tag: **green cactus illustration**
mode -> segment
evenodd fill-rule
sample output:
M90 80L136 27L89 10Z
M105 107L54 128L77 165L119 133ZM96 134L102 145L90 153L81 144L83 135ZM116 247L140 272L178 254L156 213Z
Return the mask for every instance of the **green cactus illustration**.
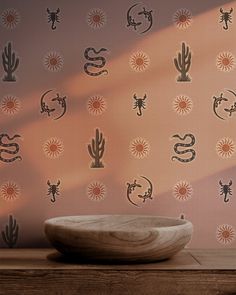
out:
M9 217L9 221L5 228L5 231L2 231L2 237L4 241L8 246L9 248L13 248L16 244L18 238L19 226L17 224L16 220L11 214Z
M181 54L179 51L178 56L178 58L174 58L174 63L176 68L180 73L182 75L178 76L177 81L182 82L190 82L191 80L189 76L187 74L190 68L191 64L191 53L188 46L183 42L182 43L182 50Z
M96 129L95 140L93 137L91 144L88 145L88 150L90 155L94 160L91 164L91 168L103 168L104 166L102 162L101 163L101 159L103 156L105 148L105 139L103 138L103 134L99 132L99 129Z
M13 74L17 68L19 64L19 60L18 56L16 59L16 55L15 52L12 51L12 45L10 41L4 48L4 50L2 54L2 62L4 70L6 73L7 74L3 77L3 81L13 82L17 80Z

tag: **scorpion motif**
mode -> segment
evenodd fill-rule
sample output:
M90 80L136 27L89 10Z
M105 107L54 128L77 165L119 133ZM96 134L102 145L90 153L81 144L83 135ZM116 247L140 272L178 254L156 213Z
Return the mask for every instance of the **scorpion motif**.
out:
M56 12L50 12L50 11L47 7L47 11L49 15L48 16L48 22L52 22L51 27L52 30L55 30L56 29L55 22L60 22L58 14L60 11L59 7Z
M101 61L101 63L100 65L95 63L86 63L84 66L84 70L88 75L93 76L98 76L104 73L107 74L108 74L108 71L106 70L102 70L98 72L94 73L95 72L90 72L88 69L89 66L98 68L102 68L104 67L106 63L106 59L105 58L101 56L97 57L90 57L88 53L90 52L88 51L92 51L96 54L98 54L103 51L107 51L107 49L106 48L102 48L98 51L91 47L90 47L86 49L84 53L84 57L88 60L93 61Z
M224 195L224 201L225 203L229 202L229 198L227 198L228 193L230 195L232 195L232 189L230 188L232 184L232 180L230 180L229 184L222 184L221 180L220 182L219 180L220 187L221 185L220 195Z
M189 158L183 159L177 156L172 156L171 160L177 159L179 161L184 163L189 162L195 159L196 153L194 149L188 149L181 151L178 150L178 147L190 147L194 145L195 143L195 138L193 134L186 134L184 135L186 136L182 137L177 134L172 136L172 137L178 138L183 141L184 140L188 137L192 138L191 139L191 142L187 144L182 143L178 143L174 145L174 151L177 152L175 153L180 155L185 154L190 152L193 155Z
M138 109L137 115L140 116L142 115L142 109L145 109L146 108L145 101L146 97L147 99L146 93L143 98L137 98L136 94L134 94L133 97L135 100L133 109L139 108Z
M232 23L232 17L231 13L233 12L233 8L231 8L229 12L224 12L222 8L220 8L220 11L222 15L221 14L221 18L220 23L224 22L224 24L223 28L226 30L228 30L228 22Z
M14 151L2 148L0 150L0 159L2 162L9 163L14 161L18 159L21 160L22 160L22 157L20 156L14 156L16 157L5 159L7 158L3 158L1 154L4 153L10 154L13 155L17 154L19 151L19 145L16 143L9 143L7 144L2 142L3 137L7 137L8 140L13 140L13 139L21 136L17 134L10 138L8 134L0 134L0 147L14 147L15 149Z
M59 190L60 180L58 180L57 184L52 184L51 186L49 179L47 183L49 187L48 192L47 196L48 195L52 194L51 202L55 202L56 200L56 195L59 195Z

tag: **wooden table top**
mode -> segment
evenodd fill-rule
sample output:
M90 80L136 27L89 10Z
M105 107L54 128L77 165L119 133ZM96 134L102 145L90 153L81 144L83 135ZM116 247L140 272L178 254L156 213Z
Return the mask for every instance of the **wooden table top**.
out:
M169 260L159 262L143 264L99 264L84 262L78 262L65 260L60 254L51 249L0 249L0 295L82 295L175 295L236 295L236 249L226 249L204 250L188 249L184 250Z

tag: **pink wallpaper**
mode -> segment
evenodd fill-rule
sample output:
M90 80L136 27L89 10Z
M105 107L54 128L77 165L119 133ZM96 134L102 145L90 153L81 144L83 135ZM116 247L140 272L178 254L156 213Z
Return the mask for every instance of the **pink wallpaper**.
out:
M188 219L194 224L194 234L189 247L202 248L235 247L236 223L235 219L236 161L236 135L235 131L236 109L236 86L235 82L236 48L235 37L236 1L180 1L147 1L143 2L123 1L26 1L2 0L0 10L1 83L0 112L0 247L37 247L47 245L43 230L43 221L54 216L86 214L144 214L169 216Z

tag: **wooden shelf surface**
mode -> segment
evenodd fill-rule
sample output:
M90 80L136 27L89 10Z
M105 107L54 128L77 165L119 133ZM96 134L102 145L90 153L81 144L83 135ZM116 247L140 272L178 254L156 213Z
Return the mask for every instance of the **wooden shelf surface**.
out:
M197 294L202 295L236 295L236 249L216 249L212 250L190 249L186 249L168 260L153 263L141 264L97 264L79 261L65 259L62 255L52 249L0 249L0 295L37 294L88 295L93 294L106 295L121 294L150 295L155 294L162 295L193 295Z

